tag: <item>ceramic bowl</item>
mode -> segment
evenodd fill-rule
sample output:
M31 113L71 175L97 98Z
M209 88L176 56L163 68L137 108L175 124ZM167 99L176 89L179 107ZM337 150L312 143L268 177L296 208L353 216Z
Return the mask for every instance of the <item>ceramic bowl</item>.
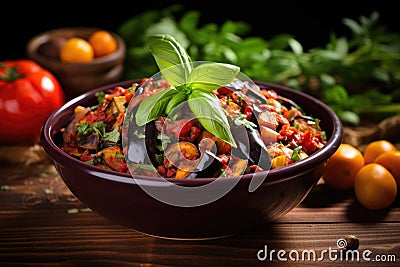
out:
M41 142L46 152L51 159L65 183L78 198L95 212L115 223L121 224L146 234L165 238L184 239L200 239L215 238L240 233L276 220L298 206L319 180L329 158L337 149L342 141L343 129L338 117L329 107L317 99L298 91L279 85L261 82L255 82L261 87L273 89L279 94L293 100L301 106L307 114L316 114L320 120L321 126L326 131L327 143L323 148L304 159L287 166L265 172L243 175L232 189L221 197L204 205L185 207L168 204L153 197L147 190L143 190L143 185L154 192L159 190L171 194L178 194L173 189L177 186L192 189L214 183L214 189L218 190L225 187L232 177L223 178L179 179L166 180L148 177L122 174L112 171L108 171L82 162L63 152L59 147L61 140L60 130L70 122L74 114L74 108L78 105L88 106L96 104L96 93L119 86L127 87L137 80L120 82L97 88L70 101L49 116L42 129ZM262 181L256 190L250 190L252 182ZM200 198L201 191L194 190L191 196Z
M125 43L121 37L115 33L111 32L114 37L117 41L118 47L117 51L109 55L97 58L90 62L86 63L67 63L60 61L57 57L54 46L49 48L46 55L40 52L40 48L44 45L49 45L52 41L56 40L60 42L72 37L79 37L87 40L91 34L98 30L103 29L91 27L70 27L66 28L59 28L50 30L39 34L30 39L27 45L26 50L27 56L55 74L63 87L66 96L68 100L72 99L86 92L104 85L120 81L123 73L123 64L125 59L126 49Z

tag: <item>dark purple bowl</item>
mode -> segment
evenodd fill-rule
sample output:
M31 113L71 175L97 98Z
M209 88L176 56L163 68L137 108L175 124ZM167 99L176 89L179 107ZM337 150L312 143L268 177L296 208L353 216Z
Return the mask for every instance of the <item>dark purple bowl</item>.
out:
M157 178L132 176L102 169L85 163L73 158L61 150L58 146L61 141L60 129L66 126L73 117L75 107L79 105L88 106L96 104L96 92L108 90L118 86L127 87L133 82L141 81L135 80L111 84L88 92L70 101L49 116L42 129L41 142L44 149L53 162L62 179L76 197L95 212L111 221L150 235L168 238L192 239L215 238L239 233L275 220L299 205L319 180L329 158L338 148L342 141L343 129L340 121L336 114L326 105L320 101L304 93L279 85L261 82L255 82L261 87L273 89L279 94L293 100L302 107L306 114L315 116L319 118L321 127L325 130L328 140L324 147L307 158L284 167L255 175L249 174L242 176L231 190L220 198L207 204L190 207L183 207L167 204L154 198L143 190L140 185L144 184L153 190L172 188L169 183L187 187L198 187L213 181L216 189L224 187L230 178L219 179L209 178L177 180L171 179L167 181ZM253 191L249 190L252 179L257 182L257 177L263 180L261 185ZM177 193L171 189L171 194Z

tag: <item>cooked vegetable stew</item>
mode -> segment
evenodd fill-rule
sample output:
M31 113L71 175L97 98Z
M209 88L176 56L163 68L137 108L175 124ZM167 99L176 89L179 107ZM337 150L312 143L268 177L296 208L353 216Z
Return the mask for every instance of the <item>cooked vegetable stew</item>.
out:
M204 128L188 107L184 103L167 115L161 116L141 128L135 125L135 121L127 118L133 114L143 99L171 86L166 82L143 79L140 84L134 83L128 88L117 86L111 90L97 93L98 104L91 107L76 106L73 120L62 131L63 141L62 150L86 163L117 172L141 174L149 176L182 179L193 178L234 176L283 167L305 158L326 145L326 137L318 118L305 114L299 106L291 100L279 95L276 91L268 88L254 88L244 82L237 81L213 91L228 119L236 146L232 145L216 137Z

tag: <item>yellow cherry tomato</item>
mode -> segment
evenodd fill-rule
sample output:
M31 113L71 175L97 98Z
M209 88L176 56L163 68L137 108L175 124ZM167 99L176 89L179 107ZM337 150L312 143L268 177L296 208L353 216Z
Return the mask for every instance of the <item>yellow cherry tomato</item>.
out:
M108 55L116 51L117 49L117 42L113 35L109 32L104 30L99 30L95 32L89 37L89 43L92 45L94 52L95 57L99 57Z
M73 38L68 39L62 47L61 46L60 53L60 60L64 62L73 63L80 63L91 62L94 58L94 51L90 43L84 39L77 37L71 37Z
M353 188L355 176L361 167L364 166L364 159L363 155L359 149L349 144L344 143L339 146L337 151L329 158L326 168L322 176L322 178L327 185L335 189L340 190L345 190Z
M354 188L356 197L360 204L367 208L371 210L381 210L389 207L394 201L397 195L397 187L396 182L393 176L386 168L381 165L377 163L369 163L364 166L357 172L354 183Z
M365 147L364 154L365 164L366 164L374 162L375 158L384 152L392 150L396 150L396 149L395 145L390 142L386 140L382 139L383 140L378 140L371 142Z
M391 150L385 152L381 154L377 157L376 158L374 162L380 164L389 170L396 180L398 186L400 186L400 150Z

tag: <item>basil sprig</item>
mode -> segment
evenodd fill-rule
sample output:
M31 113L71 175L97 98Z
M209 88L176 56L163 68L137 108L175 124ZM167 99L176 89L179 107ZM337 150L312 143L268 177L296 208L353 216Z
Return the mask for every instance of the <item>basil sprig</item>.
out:
M240 68L234 65L221 63L208 62L195 66L184 48L171 36L167 34L158 34L148 37L150 50L158 66L163 78L172 86L144 99L138 108L136 115L136 122L138 126L142 126L163 115L168 115L174 108L184 101L188 101L189 107L204 128L218 138L222 139L236 148L236 144L231 132L228 120L217 98L212 91L231 83L239 72Z
M165 109L169 102L178 91L171 87L163 90L158 93L153 95L149 97L144 98L138 108L136 115L136 123L138 126L142 126L151 121L165 114Z

